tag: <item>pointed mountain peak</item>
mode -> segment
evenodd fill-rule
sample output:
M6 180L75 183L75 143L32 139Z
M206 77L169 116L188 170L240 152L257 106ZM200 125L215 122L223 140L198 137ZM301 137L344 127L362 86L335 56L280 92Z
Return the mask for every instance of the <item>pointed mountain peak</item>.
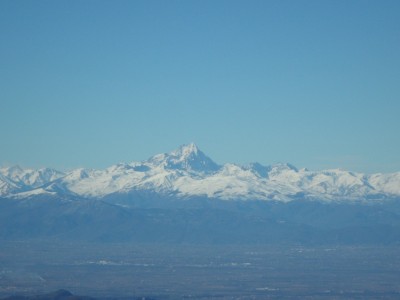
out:
M270 166L268 167L272 170L279 171L286 171L291 170L297 172L298 172L298 169L293 165L289 163L277 163Z
M208 157L198 148L196 144L191 143L189 144L181 145L178 149L174 150L167 154L160 154L156 155L149 159L149 163L150 162L157 165L161 165L168 169L176 169L206 173L217 171L220 167L213 161Z
M187 157L191 155L198 155L199 152L201 152L197 145L194 143L188 143L190 144L186 144L182 145L177 149L171 152L170 154L176 156L182 156Z
M18 176L22 174L24 170L18 165L13 165L15 166L6 167L1 169L2 174L9 177L14 177Z
M243 167L245 170L249 170L261 177L265 177L264 178L268 177L268 174L269 168L257 162L255 162L248 164L243 166Z
M65 178L69 180L81 180L89 177L89 175L90 171L84 168L79 168L74 170L73 170L67 174L66 174Z
M23 171L23 169L18 165L14 165L7 168L9 169L7 170L12 171Z

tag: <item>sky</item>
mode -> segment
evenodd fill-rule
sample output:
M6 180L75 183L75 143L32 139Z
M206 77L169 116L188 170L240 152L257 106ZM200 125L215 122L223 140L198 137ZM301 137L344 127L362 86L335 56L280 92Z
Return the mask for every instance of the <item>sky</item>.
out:
M183 144L193 142L217 163L232 162L242 164L256 161L266 165L279 162L287 162L314 170L337 168L367 173L400 171L400 1L339 0L225 1L221 0L183 1L101 1L79 0L57 1L1 0L0 6L0 164L30 167L52 167L65 170L78 167L103 168L119 162L141 161L157 153L168 152Z

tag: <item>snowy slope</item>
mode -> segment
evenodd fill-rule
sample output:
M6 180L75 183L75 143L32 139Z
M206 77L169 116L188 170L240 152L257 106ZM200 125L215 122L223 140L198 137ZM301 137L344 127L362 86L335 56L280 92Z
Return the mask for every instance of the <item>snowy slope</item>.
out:
M267 166L256 163L243 166L232 164L218 165L208 157L194 144L184 145L169 153L158 154L143 162L137 162L117 164L103 170L76 169L66 174L50 169L30 170L24 170L18 167L0 169L0 194L20 198L43 194L83 196L89 198L99 198L115 194L132 194L136 192L149 191L160 195L173 196L177 198L204 197L228 200L268 200L289 201L297 199L336 200L361 200L375 198L400 197L400 173L367 175L337 169L320 171L299 170L290 164L278 164Z
M23 169L18 166L12 166L14 167L0 168L0 174L18 183L31 187L37 187L41 186L46 183L57 179L64 176L65 174L56 170L48 168L43 168L35 170L33 169Z
M22 190L23 186L22 186L17 183L13 181L9 178L5 176L0 173L0 196L3 195L7 195L15 193Z
M18 192L27 191L40 187L47 183L55 180L61 177L65 176L65 174L56 170L48 168L43 168L35 170L33 169L23 169L17 165L12 167L8 167L0 168L0 195L5 195Z

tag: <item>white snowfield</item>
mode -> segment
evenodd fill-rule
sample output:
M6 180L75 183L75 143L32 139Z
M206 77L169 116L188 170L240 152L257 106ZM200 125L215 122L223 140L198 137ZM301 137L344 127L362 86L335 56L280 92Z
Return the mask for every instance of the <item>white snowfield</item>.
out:
M319 171L299 170L289 164L278 164L267 166L256 163L243 166L232 164L218 165L208 157L194 144L189 144L167 154L158 154L145 161L114 165L104 170L77 169L66 173L47 168L38 170L22 169L20 167L0 168L0 197L23 198L40 195L72 195L90 198L101 198L114 194L126 194L144 191L177 198L205 197L226 200L266 200L289 201L300 199L306 199L326 201L343 201L394 198L400 196L400 172L389 174L375 174L369 175L336 169Z

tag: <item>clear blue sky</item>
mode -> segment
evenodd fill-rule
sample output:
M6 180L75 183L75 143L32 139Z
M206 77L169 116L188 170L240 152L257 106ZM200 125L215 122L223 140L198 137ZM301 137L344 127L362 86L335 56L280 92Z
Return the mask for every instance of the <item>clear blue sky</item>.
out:
M231 162L244 163L255 161L265 164L288 162L312 169L339 168L370 173L400 171L400 1L299 0L287 1L164 1L27 1L1 0L0 9L0 164L19 164L30 167L49 166L64 169L79 167L103 168L115 163L142 160L156 153L167 152L185 143L194 142L208 155L219 163Z

